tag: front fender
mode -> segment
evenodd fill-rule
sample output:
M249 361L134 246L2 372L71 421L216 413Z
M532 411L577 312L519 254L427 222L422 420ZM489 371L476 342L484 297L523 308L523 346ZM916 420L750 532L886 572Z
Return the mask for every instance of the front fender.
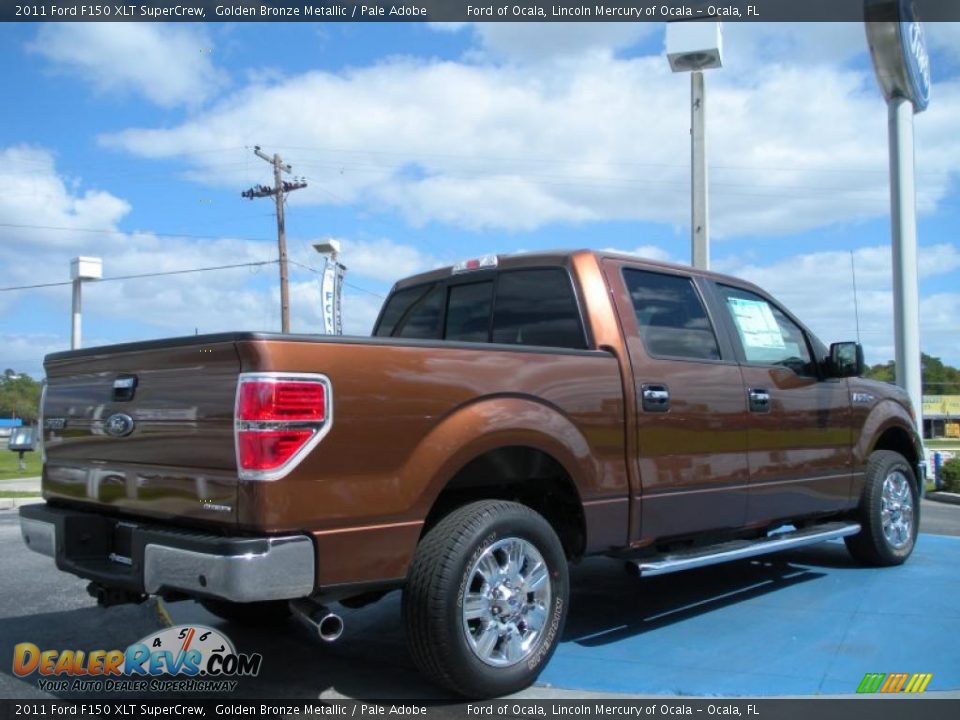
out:
M855 471L862 472L865 468L869 456L876 447L879 439L886 431L892 428L899 428L908 434L918 455L922 460L922 444L911 416L901 404L891 399L883 399L872 408L864 422L858 440L853 449L853 459Z

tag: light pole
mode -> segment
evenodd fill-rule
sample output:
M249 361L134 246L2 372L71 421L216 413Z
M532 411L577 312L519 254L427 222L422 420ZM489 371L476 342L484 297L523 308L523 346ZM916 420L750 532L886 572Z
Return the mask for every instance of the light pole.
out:
M326 241L313 244L314 249L324 257L325 265L321 282L321 291L322 311L324 326L324 334L331 335L342 335L342 321L341 302L343 277L347 268L339 262L341 246L339 240L331 239Z
M909 396L921 428L922 424L922 376L919 328L919 294L914 153L913 115L927 109L931 87L930 66L922 26L917 17L911 0L865 0L866 34L878 80L888 105L888 131L890 174L896 382Z
M102 258L81 256L71 259L72 302L71 350L81 348L82 296L81 287L84 280L98 280L102 278Z
M708 170L707 172L705 127L706 119L706 104L704 70L722 67L722 42L721 23L714 21L679 21L667 23L666 40L667 57L673 72L691 72L691 263L695 268L708 269L709 265Z

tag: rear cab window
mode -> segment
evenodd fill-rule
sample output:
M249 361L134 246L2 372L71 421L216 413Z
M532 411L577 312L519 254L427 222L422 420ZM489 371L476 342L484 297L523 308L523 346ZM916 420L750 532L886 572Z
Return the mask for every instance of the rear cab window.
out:
M586 349L588 345L571 278L566 269L558 267L501 270L475 280L466 275L453 277L449 280L399 290L389 297L373 336L429 339L575 349Z
M653 357L680 358L695 360L720 360L721 356L717 338L704 305L690 277L630 268L623 268L623 277L634 311L642 341L648 353Z

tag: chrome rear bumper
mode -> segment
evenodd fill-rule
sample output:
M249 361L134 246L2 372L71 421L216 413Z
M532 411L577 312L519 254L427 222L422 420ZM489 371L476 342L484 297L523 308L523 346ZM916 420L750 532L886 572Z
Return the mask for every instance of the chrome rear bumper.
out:
M21 507L21 534L26 545L32 550L55 559L58 568L101 584L149 594L180 592L244 603L259 601L292 599L308 596L314 591L316 561L313 541L308 535L298 535L228 538L122 521L97 514L39 505ZM124 526L127 537L120 549L113 540L118 523Z

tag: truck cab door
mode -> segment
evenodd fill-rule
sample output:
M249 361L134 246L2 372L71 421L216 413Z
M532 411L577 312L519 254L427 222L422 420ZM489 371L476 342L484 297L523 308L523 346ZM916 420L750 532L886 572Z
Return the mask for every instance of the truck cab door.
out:
M746 402L741 373L728 337L719 332L703 298L700 282L678 270L634 267L614 259L606 259L604 268L622 329L632 371L629 382L635 395L636 458L640 484L631 491L631 542L641 546L661 538L676 537L707 531L740 528L745 522L749 474L747 459Z
M715 284L716 298L741 362L749 410L748 432L750 483L747 523L754 525L765 525L781 519L817 515L839 510L848 505L852 467L851 443L852 419L847 379L823 377L813 339L803 327L770 299L748 289L724 284Z

